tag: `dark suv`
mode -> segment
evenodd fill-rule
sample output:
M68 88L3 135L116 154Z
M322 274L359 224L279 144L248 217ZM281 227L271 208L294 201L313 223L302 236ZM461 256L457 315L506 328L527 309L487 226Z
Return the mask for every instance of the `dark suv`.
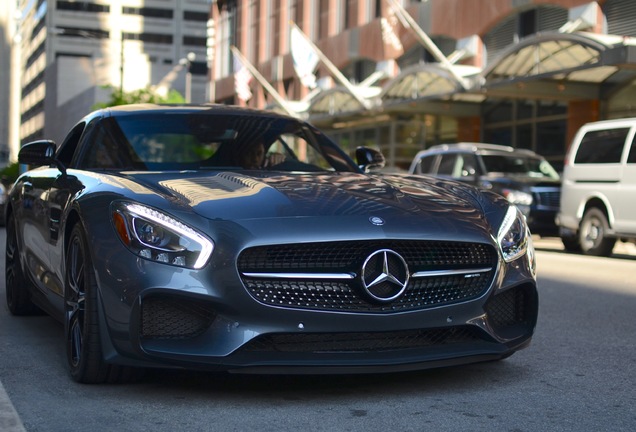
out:
M409 172L415 174L426 174L448 179L452 179L473 184L483 189L491 190L500 194L516 205L525 214L532 233L542 236L558 236L558 229L554 220L560 204L560 179L558 174L548 161L539 155L529 150L512 148L507 146L479 143L458 143L438 145L418 153L412 162Z

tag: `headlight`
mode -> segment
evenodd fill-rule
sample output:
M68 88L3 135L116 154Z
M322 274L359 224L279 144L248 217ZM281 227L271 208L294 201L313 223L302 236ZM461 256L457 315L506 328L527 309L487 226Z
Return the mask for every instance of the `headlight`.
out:
M200 269L206 264L214 248L213 242L193 229L163 212L136 203L115 202L112 207L112 222L116 232L124 244L134 253L138 256L146 259L187 268Z
M511 203L517 205L527 206L531 206L533 202L533 198L531 194L521 191L508 189L504 189L502 192L504 197Z
M523 255L526 252L528 245L529 232L523 214L514 206L510 206L505 216L498 233L498 241L503 257L506 262L511 262Z

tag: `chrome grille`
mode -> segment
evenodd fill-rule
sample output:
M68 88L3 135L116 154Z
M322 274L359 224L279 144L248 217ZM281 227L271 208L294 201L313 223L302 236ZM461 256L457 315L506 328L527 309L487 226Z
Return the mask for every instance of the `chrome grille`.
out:
M539 207L558 209L560 205L560 194L561 196L560 188L548 187L538 187L532 189L535 199L536 205Z
M238 259L238 268L244 284L253 297L264 304L294 308L379 313L386 313L416 310L459 302L479 297L487 290L491 283L496 265L497 254L491 246L482 244L445 242L390 241L382 242L344 242L280 245L247 249ZM482 272L463 274L441 274L428 277L411 277L403 295L389 303L379 304L369 300L361 291L359 277L343 280L331 280L321 278L319 274L347 274L358 275L365 259L370 253L383 248L388 248L400 254L406 262L411 274L441 270L466 269L488 269ZM312 278L288 277L253 277L248 275L255 273L266 274L307 272L312 274Z

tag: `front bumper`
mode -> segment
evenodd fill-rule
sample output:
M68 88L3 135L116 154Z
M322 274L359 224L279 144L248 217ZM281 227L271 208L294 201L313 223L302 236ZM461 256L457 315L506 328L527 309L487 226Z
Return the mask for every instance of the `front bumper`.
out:
M124 261L115 253L116 261L97 260L102 306L105 328L103 344L106 360L111 363L147 366L271 373L344 373L412 370L503 358L524 347L530 342L537 319L538 304L536 282L526 255L511 263L498 262L485 290L478 295L457 301L447 298L445 302L391 310L335 311L281 304L267 304L250 294L235 267L221 264L232 261L237 252L217 250L217 260L201 271L181 269L136 258Z
M529 343L536 321L537 296L534 286L526 284L505 291L493 296L485 303L480 315L468 319L470 304L428 311L401 317L392 317L384 323L374 317L346 316L324 316L316 317L300 314L287 327L280 322L278 328L256 332L255 327L217 315L214 323L205 332L193 337L170 339L159 337L141 337L138 342L145 356L160 364L212 370L227 370L246 373L323 373L386 372L422 369L503 358L524 347ZM234 339L238 348L224 356L209 355L209 349L220 341ZM179 308L179 302L170 301L171 308ZM201 323L199 310L194 321Z

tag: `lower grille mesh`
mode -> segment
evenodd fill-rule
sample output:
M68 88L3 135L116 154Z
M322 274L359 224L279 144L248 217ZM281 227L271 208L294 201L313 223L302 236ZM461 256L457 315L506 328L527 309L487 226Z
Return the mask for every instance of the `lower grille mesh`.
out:
M372 333L371 332L361 333L298 334L281 334L265 335L255 339L245 346L243 350L254 352L283 352L312 353L321 352L325 353L346 352L372 352L409 349L471 342L485 339L474 327L453 327L449 328Z
M536 297L532 295L532 290L522 286L516 288L510 289L496 295L486 304L485 308L489 320L495 329L500 331L520 326L525 327L532 327L535 323L533 317L535 317Z
M153 296L143 300L141 318L141 337L152 339L185 339L198 336L208 329L215 317L215 313L195 301L168 297Z
M292 280L268 280L244 277L243 282L254 297L263 303L279 306L327 310L333 310L363 312L391 312L415 310L477 298L489 285L492 275L492 271L481 274L477 277L467 278L460 276L445 276L417 279L411 280L403 296L391 303L383 305L368 302L364 297L359 295L355 282Z

